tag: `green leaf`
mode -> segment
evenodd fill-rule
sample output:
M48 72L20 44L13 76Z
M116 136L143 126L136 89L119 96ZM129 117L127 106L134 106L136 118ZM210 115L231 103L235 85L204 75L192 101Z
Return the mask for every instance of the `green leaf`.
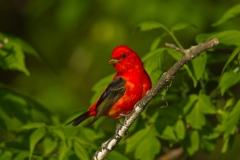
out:
M171 32L172 32L184 29L192 25L189 24L187 23L179 23L175 25L171 28Z
M180 119L176 122L175 127L175 132L176 136L179 140L183 140L185 137L185 127L184 122Z
M141 29L139 30L142 31L146 31L159 28L166 28L164 25L158 22L152 21L146 21L148 22L144 22L138 25L137 28Z
M0 39L8 38L8 43L13 44L15 43L16 44L20 45L22 50L27 53L39 59L40 61L40 58L38 54L34 48L32 47L26 42L19 38L9 35L1 33L0 34Z
M232 135L231 136L227 138L224 142L221 152L224 153L226 153L228 149L230 149L234 141L234 137L236 136Z
M122 154L114 150L112 151L108 154L106 159L111 160L129 160L129 158Z
M236 30L226 30L228 31L224 31L215 33L204 34L200 34L196 37L196 41L199 43L208 39L214 38L218 38L218 39L221 45L222 44L229 46L233 45L238 46L240 45L240 38L239 40L240 35L240 31Z
M87 146L89 150L92 149L97 149L97 145L91 141L88 140L82 137L74 137L72 138L74 142L75 141L76 141L82 145L84 145L86 147Z
M195 131L190 131L186 137L187 137L185 140L184 147L188 154L189 155L191 156L192 155L198 150L199 146L199 135L198 131L194 130Z
M31 159L34 149L36 145L44 136L46 132L45 128L43 127L36 129L30 136L30 147L29 160Z
M175 131L175 127L170 125L168 125L163 129L162 133L160 130L159 137L161 137L163 139L171 141L177 141L177 138L174 132Z
M200 56L187 63L187 67L186 68L190 77L191 77L194 83L194 87L198 86L197 85L198 80L202 77L203 73L204 73L207 60L207 56L206 52L202 52Z
M149 74L152 84L153 85L155 85L163 73L163 71L159 69L157 69L153 71Z
M215 149L215 142L207 140L203 138L201 138L201 147L204 152L208 153L212 153Z
M89 158L86 150L81 144L76 141L74 141L73 147L74 145L74 150L78 158L82 160L89 160Z
M144 67L146 70L148 74L150 74L154 71L158 69L158 70L162 68L161 67L163 63L164 58L164 54L163 54L162 50L157 50L153 51L154 54L151 53L151 52L147 54L152 56L148 56L148 58L143 58L146 59L142 62L144 62Z
M205 70L205 68L207 60L207 56L206 52L202 52L200 56L187 63L184 67L187 71L189 75L192 79L194 83L195 88L196 86L198 81L202 76ZM178 60L183 56L182 53L176 51L172 49L167 49L167 51L170 55L171 56L176 60Z
M4 45L4 46L0 51L0 67L5 70L17 70L22 72L29 76L29 73L26 67L25 66L25 60L24 62L25 57L22 49L20 45L17 43L9 41L8 43Z
M132 151L136 149L142 139L147 135L148 131L147 129L143 129L138 131L133 135L131 136L127 144L126 149L126 153L132 152Z
M240 81L240 74L232 72L225 72L220 79L219 86L219 87L221 91L221 95L223 95L227 89L228 89L232 86L236 84Z
M178 61L179 60L180 60L182 56L183 58L183 54L179 52L177 52L177 51L173 49L167 48L166 50L172 58L173 58Z
M202 108L201 110L202 105L201 107L198 102L194 105L194 106L189 113L188 115L187 113L186 119L187 123L189 123L192 127L193 128L197 129L201 129L202 127L206 122L206 120L203 113L202 112Z
M28 155L29 157L29 152L25 151L22 151L16 155L13 160L23 160L27 159Z
M65 160L66 158L65 157L68 152L70 149L71 148L67 148L69 147L64 143L61 143L59 148L58 155L59 153L58 158L58 160Z
M7 130L7 127L5 122L0 116L0 128L4 128L2 129Z
M212 114L216 113L216 109L215 108L212 104L211 102L211 98L209 96L202 94L200 94L198 98L199 107L200 105L201 107L201 112L207 114Z
M151 45L150 50L151 51L152 51L156 50L163 37L167 35L166 34L162 34L162 35L156 38Z
M53 150L57 147L58 143L57 141L52 139L53 138L47 137L43 140L44 154L45 155L47 155L51 153L52 151L53 153Z
M57 126L52 126L54 127L48 127L49 131L53 134L58 137L63 141L65 141L65 136L63 132L63 129L62 128Z
M232 111L231 111L229 116L227 120L225 132L227 138L228 136L228 134L229 136L236 125L239 119L240 115L240 99L234 107Z
M32 114L32 110L41 112L44 115L50 120L50 116L51 114L48 110L33 99L29 97L16 92L10 89L0 87L0 105L3 110L8 116L12 118L14 117L25 123L27 123L28 120L31 120L32 117L31 112Z
M11 93L7 92L3 91L5 90L0 90L0 104L1 108L5 114L9 116L11 118L15 117L16 118L22 122L25 123L31 118L31 116L29 112L27 102L22 98Z
M239 52L240 54L240 46L238 46L233 52L224 66L224 67L222 71L222 73L223 73L230 62L235 58L238 53L239 55L240 56Z
M183 114L186 115L192 107L192 105L193 107L196 101L197 101L198 97L196 94L191 94L188 98L187 104L185 105L184 106L183 110Z
M147 129L147 133L145 135L143 139L141 139L139 144L136 149L135 154L135 158L138 159L144 160L149 159L149 160L154 159L155 155L160 152L159 151L161 146L159 141L156 137L156 133L154 129Z
M39 122L31 122L33 123L29 123L25 125L21 126L19 130L28 130L38 128L44 127L47 125L45 123Z
M237 5L236 5L231 8L225 13L224 14L218 21L211 25L215 27L220 25L234 18L236 18L240 16L240 4L239 4Z
M9 151L2 151L2 153L0 149L0 159L3 160L12 160L13 158L13 153Z

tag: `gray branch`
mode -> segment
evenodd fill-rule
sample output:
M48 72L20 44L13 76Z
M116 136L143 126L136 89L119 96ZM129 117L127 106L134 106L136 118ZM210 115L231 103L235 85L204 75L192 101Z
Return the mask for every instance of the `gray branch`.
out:
M168 71L164 73L156 84L156 85L152 87L142 99L135 104L134 108L130 114L126 117L123 124L118 126L116 132L113 136L113 137L108 140L104 143L102 145L101 149L95 153L94 157L91 159L96 160L101 160L105 158L109 152L113 150L113 149L118 143L126 134L127 133L129 128L138 117L148 104L157 94L164 86L166 83L172 80L179 69L187 62L195 58L202 52L219 44L218 40L219 39L215 38L202 43L195 46L193 46L189 49L183 49L179 48L172 44L167 44L165 45L183 53L184 54L182 58L173 65Z

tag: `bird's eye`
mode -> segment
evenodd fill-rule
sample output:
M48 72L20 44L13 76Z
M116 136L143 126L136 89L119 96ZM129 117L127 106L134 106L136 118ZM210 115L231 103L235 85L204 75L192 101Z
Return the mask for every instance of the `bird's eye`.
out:
M126 58L127 55L126 54L122 54L121 56L122 58Z

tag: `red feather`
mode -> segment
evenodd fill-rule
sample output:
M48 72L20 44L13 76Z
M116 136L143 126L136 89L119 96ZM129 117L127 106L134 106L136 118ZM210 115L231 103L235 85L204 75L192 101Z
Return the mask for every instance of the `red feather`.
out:
M96 121L100 116L108 116L114 118L122 118L121 114L129 114L132 110L135 104L145 95L147 91L151 89L151 81L149 76L145 70L142 62L138 55L132 50L128 47L123 45L117 47L113 50L111 58L108 62L108 64L113 64L117 72L112 81L109 85L105 90L99 99L97 99L95 103L84 113L78 117L68 123L74 126L78 125L80 123L84 120L91 116L96 116L92 122L92 123Z

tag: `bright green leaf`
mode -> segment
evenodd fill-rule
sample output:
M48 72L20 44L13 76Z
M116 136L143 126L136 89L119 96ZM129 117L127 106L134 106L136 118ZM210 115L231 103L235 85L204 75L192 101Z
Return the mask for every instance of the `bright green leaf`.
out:
M129 158L128 158L124 155L114 150L112 151L108 154L106 159L111 160L129 160Z
M178 61L182 56L183 58L183 54L179 52L177 52L177 51L173 49L167 48L166 50L172 58L173 58Z
M86 146L88 146L89 149L97 149L97 145L94 143L82 137L73 137L73 141L76 141L80 144Z
M146 54L146 56L142 59L144 59L143 63L144 61L144 67L148 73L149 74L150 74L154 71L158 69L161 69L163 63L164 57L164 55L161 49L160 50L156 50L152 52ZM148 56L147 58L145 57ZM153 53L155 54L152 54Z
M225 132L225 134L230 134L236 125L239 119L240 115L240 99L234 107L232 111L231 111L227 121Z
M65 136L63 132L63 129L62 128L57 126L52 126L54 127L48 127L48 128L50 131L51 132L58 137L61 138L62 141L65 141Z
M200 94L198 98L199 107L200 105L201 107L201 112L207 114L214 114L216 111L215 107L212 105L210 97L206 95L202 94Z
M198 96L194 94L191 94L188 98L187 104L184 106L183 110L183 114L186 115L192 107L192 105L193 107L198 98Z
M155 133L154 129L147 129L147 133L145 135L143 139L141 139L139 144L136 149L135 154L135 158L138 159L144 160L149 159L149 160L154 159L155 155L160 152L159 151L161 146L159 141L156 137L156 131Z
M189 75L192 79L194 83L195 88L197 84L197 82L202 76L205 70L205 68L207 60L207 56L206 52L202 52L200 56L187 63L184 67L187 71ZM183 55L183 54L172 49L167 49L167 51L170 55L171 56L176 60L179 60Z
M227 100L225 105L224 108L225 109L229 108L229 107L233 106L233 105L235 101L235 99L233 98L231 98Z
M57 147L58 143L57 141L52 139L53 138L47 137L43 140L44 154L47 155L49 154Z
M201 34L196 37L196 41L199 43L208 39L214 38L218 38L218 39L221 45L222 44L229 46L233 45L238 46L240 45L240 38L239 40L240 35L240 31L236 30L228 30L226 31L219 32L217 33Z
M147 135L148 131L147 129L143 129L141 130L140 130L130 137L130 139L127 144L126 149L126 153L128 153L134 151L142 140L143 140L146 135Z
M187 63L187 67L186 68L190 77L191 77L194 83L194 87L198 86L197 85L198 80L202 77L203 73L204 73L207 60L207 56L206 52L202 52L200 56Z
M174 126L167 125L163 130L163 131L159 133L160 135L158 136L166 140L173 141L177 141L177 138L175 134L174 133L175 129Z
M38 54L34 48L32 47L27 43L21 39L16 37L0 33L0 39L8 38L8 43L12 44L10 45L16 44L20 45L22 50L27 53L34 56L39 59L40 59L40 58Z
M28 130L42 127L46 126L46 124L41 122L31 122L33 123L29 123L25 125L21 126L19 130Z
M201 110L202 105L201 107L198 102L197 102L188 114L187 113L186 119L187 123L189 123L190 124L192 128L199 129L201 129L204 124L206 123L206 120L203 113L202 112L202 108Z
M69 152L70 148L69 149L65 143L61 143L59 148L58 155L59 153L58 158L58 160L65 160L66 158L65 157L68 152Z
M86 150L81 144L76 141L74 141L74 145L72 146L74 146L74 150L78 158L82 160L89 160L89 158Z
M194 130L195 131L190 131L186 137L188 138L185 140L184 147L188 154L189 155L191 156L192 155L198 150L199 146L199 135L198 131Z
M165 34L161 35L161 36L156 38L151 45L150 50L151 51L152 51L156 50L163 37L167 35Z
M171 32L174 32L175 31L184 29L190 26L190 24L186 23L179 23L175 25L171 28Z
M180 119L176 122L175 127L175 132L176 136L179 140L183 140L185 136L185 127L184 122Z
M228 89L232 86L236 84L240 81L240 74L232 72L225 72L220 79L219 86L220 89L221 91L222 96L227 90Z
M236 18L240 16L240 4L236 5L231 8L226 12L224 14L218 21L213 24L211 25L215 27L216 26L218 26L234 18Z
M233 135L229 136L226 140L225 138L224 143L221 151L222 153L226 153L228 149L230 149L234 141L234 139L235 135Z
M36 129L30 136L30 147L29 160L31 159L34 149L36 145L44 136L46 132L45 128L43 127Z
M157 70L152 71L149 75L151 79L152 85L155 85L163 73L163 71L159 69L155 69Z
M25 60L24 62L25 57L22 49L20 45L16 43L14 43L8 42L0 51L0 67L5 70L16 70L21 71L27 75L29 75L29 73L26 67L25 66Z
M141 31L146 31L159 28L166 28L164 25L158 22L152 21L147 21L149 22L144 22L138 25L138 27L140 30Z
M238 46L233 52L224 66L224 67L222 71L222 73L223 73L230 62L235 58L237 54L240 56L239 52L240 54L240 46Z

